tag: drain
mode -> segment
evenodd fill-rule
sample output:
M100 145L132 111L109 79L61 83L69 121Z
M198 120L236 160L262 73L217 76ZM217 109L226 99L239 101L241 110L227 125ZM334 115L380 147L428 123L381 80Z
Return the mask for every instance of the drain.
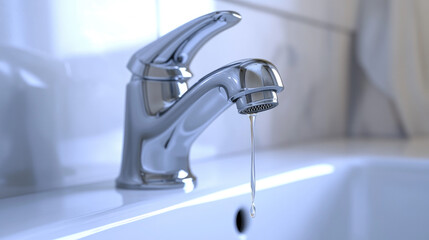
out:
M236 228L238 232L242 234L243 233L247 230L249 224L248 215L247 217L247 212L242 208L240 209L239 209L236 215L235 224L236 222Z

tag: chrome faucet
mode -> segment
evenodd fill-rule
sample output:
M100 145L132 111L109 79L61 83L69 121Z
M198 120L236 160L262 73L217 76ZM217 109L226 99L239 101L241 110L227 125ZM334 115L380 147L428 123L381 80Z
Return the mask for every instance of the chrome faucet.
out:
M238 13L231 11L221 11L208 14L193 20L183 25L136 52L129 61L128 68L132 73L131 81L127 85L124 141L122 165L120 175L116 181L117 187L135 189L194 188L196 180L189 167L189 153L191 145L198 136L213 120L235 102L239 114L251 114L271 109L278 105L277 93L283 90L282 82L279 73L271 63L260 59L246 59L231 63L212 72L201 79L188 89L187 81L193 76L188 68L193 57L202 45L218 33L238 23L241 17Z

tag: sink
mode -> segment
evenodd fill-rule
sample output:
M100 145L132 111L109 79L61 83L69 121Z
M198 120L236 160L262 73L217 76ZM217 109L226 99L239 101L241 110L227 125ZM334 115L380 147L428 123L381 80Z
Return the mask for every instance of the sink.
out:
M398 239L429 240L429 229L426 225L429 221L429 158L372 154L366 155L341 151L348 148L343 146L334 151L320 151L320 147L310 147L257 151L256 218L251 219L249 212L250 202L250 156L246 154L215 158L194 162L193 169L200 179L197 189L149 190L145 191L137 190L116 189L113 181L103 182L8 198L0 199L0 238L9 239L226 239L326 239L330 240L385 239L394 240Z

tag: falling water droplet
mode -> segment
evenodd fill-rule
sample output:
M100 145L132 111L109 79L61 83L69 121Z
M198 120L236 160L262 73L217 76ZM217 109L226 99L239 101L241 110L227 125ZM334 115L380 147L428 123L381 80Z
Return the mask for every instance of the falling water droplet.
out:
M254 203L252 203L250 210L250 214L252 218L255 218L256 214L256 208Z

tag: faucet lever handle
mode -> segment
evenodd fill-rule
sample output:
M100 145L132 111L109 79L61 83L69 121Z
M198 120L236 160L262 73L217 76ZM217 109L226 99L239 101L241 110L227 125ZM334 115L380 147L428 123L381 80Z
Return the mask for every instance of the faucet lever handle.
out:
M217 34L226 29L233 26L240 21L241 17L238 13L231 11L217 11L197 18L187 23L172 31L146 46L137 51L131 58L127 66L130 71L135 75L143 79L153 80L182 81L189 79L192 75L188 68L191 61L200 48L209 40Z

